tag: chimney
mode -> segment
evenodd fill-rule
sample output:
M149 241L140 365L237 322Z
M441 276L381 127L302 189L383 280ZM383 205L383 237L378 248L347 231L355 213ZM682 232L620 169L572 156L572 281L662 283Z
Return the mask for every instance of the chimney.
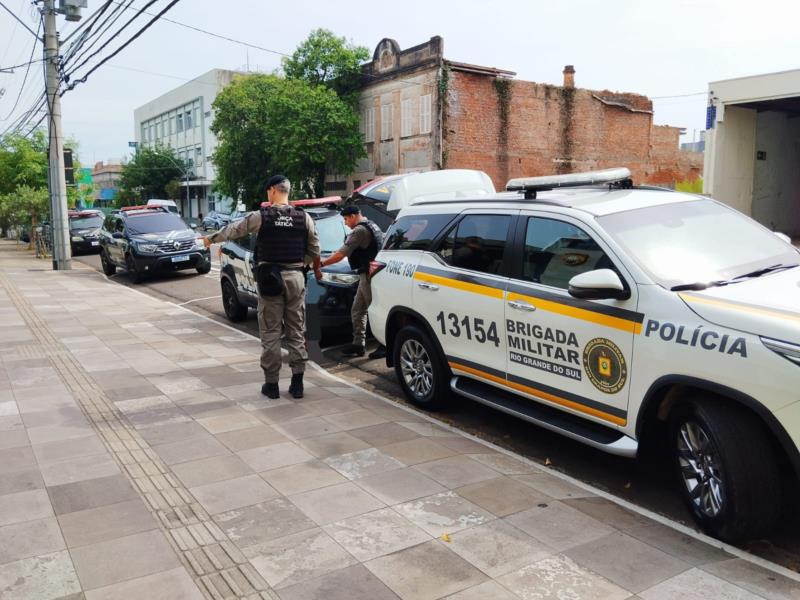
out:
M575 87L574 78L575 70L573 65L567 65L564 67L563 74L564 78L563 85L564 88L572 89Z

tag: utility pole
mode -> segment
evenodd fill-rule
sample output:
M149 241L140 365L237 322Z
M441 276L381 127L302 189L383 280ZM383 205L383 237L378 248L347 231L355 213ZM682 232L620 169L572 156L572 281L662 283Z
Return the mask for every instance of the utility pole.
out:
M59 72L59 44L56 26L56 17L55 0L43 0L44 34L44 55L46 70L46 93L48 116L49 150L50 209L53 252L53 270L71 270L71 250L67 218L67 201L63 149L63 137L61 121L60 83Z

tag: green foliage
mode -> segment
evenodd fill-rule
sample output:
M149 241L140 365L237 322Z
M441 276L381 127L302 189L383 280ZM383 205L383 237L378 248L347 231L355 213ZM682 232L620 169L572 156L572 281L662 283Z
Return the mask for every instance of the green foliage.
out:
M339 98L334 90L299 79L286 79L271 75L254 74L238 78L218 95L214 102L215 118L211 128L219 141L214 157L218 172L217 187L223 194L242 199L248 204L263 200L266 182L273 173L281 172L312 197L321 195L326 165L337 172L349 172L364 153L363 141L358 128L358 116L351 105Z
M675 190L681 192L696 194L702 194L703 190L703 181L702 177L696 177L698 178L683 180L685 181L676 182L675 186Z
M174 179L166 183L165 190L166 194L166 198L174 200L180 199L185 192L180 180Z
M349 102L355 102L360 80L361 64L369 58L369 52L366 47L353 45L343 37L338 37L331 31L321 28L312 31L307 38L290 57L283 59L283 69L287 78L304 80L313 86L324 85L332 89L342 98Z
M0 139L0 195L10 194L15 191L18 186L24 185L34 187L47 187L48 172L47 139L43 131L37 129L29 139L20 135L10 135Z
M165 146L156 146L154 147L141 147L127 164L123 165L120 181L121 195L124 190L126 192L123 206L131 205L131 200L135 199L144 200L152 198L163 198L167 196L166 187L172 180L184 178L184 167L179 160L173 149Z
M4 231L10 227L21 228L26 228L32 231L47 215L49 210L49 195L47 189L39 187L33 187L26 185L20 185L12 193L0 195L0 228Z

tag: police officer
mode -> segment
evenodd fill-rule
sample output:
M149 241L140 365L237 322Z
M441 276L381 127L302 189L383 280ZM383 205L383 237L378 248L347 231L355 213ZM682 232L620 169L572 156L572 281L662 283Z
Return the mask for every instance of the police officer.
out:
M259 290L258 309L259 332L262 345L261 365L265 378L261 393L273 399L279 397L278 381L281 364L281 333L284 328L292 374L289 392L295 398L303 398L303 375L308 358L305 342L305 265L318 263L320 249L319 240L313 219L306 213L288 204L290 183L284 175L274 175L267 183L268 206L249 213L243 218L228 225L219 231L203 239L207 247L213 243L240 238L258 231L255 255L257 281Z
M368 317L367 311L372 299L369 275L369 264L376 256L383 242L383 233L378 226L363 216L356 205L348 205L342 209L341 213L347 226L352 230L341 248L328 258L320 262L320 266L325 266L339 262L346 257L352 269L359 273L359 283L351 311L353 334L353 343L342 353L351 356L363 356L365 352L365 340ZM376 351L370 354L370 358L379 358L386 355L385 348L381 345ZM321 271L315 267L315 274L318 280L321 279Z

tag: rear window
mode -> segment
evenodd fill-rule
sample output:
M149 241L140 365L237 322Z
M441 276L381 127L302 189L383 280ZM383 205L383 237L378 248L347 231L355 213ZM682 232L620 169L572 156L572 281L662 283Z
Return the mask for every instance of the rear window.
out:
M130 234L159 233L173 231L181 231L189 228L183 220L171 213L159 212L155 213L131 214L126 217L126 226Z
M417 215L401 217L388 229L384 249L391 250L427 250L432 242L452 220L455 215L449 214L432 215Z
M69 225L71 229L77 229L100 228L103 223L103 216L99 214L95 215L89 215L70 217L69 220Z

